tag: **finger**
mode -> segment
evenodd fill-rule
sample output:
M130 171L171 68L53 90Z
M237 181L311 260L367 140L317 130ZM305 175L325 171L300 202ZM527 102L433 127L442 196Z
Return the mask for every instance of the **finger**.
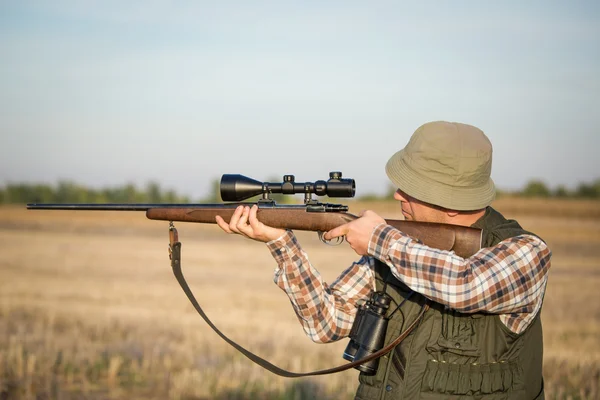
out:
M248 224L248 217L250 210L251 209L247 206L246 205L243 209L242 215L240 217L236 225L241 234L247 235L252 233L252 229L251 228Z
M224 231L229 234L233 233L230 229L228 224L226 223L222 217L217 215L215 218L217 225Z
M359 215L361 217L366 217L374 215L376 215L376 213L374 211L367 209L362 211L361 212Z
M249 212L249 208L248 206L244 206L243 208L242 206L242 210L236 225L240 226L241 225L245 225L247 222Z
M330 240L334 238L346 235L348 231L347 224L344 224L329 231L324 234L324 238L327 240Z
M360 217L373 223L385 223L385 220L374 211L372 210L363 210L360 215Z
M231 217L229 224L229 226L230 230L236 233L240 233L237 227L238 222L242 214L243 210L243 206L238 206L235 210Z
M257 205L253 205L250 211L248 220L250 225L255 231L260 228L262 224L258 219L257 217L258 207Z

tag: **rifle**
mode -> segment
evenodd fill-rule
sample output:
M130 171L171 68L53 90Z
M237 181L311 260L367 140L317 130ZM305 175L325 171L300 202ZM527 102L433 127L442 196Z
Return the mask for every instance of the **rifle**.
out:
M276 228L317 232L321 241L326 242L321 234L351 221L359 217L350 213L348 205L322 203L312 198L313 194L338 198L355 196L355 183L353 179L343 179L341 172L331 172L329 181L296 183L293 175L284 175L282 183L272 183L262 182L237 174L223 174L220 184L221 199L229 203L206 204L53 204L27 203L27 209L38 210L82 210L105 211L145 211L148 219L175 222L216 223L215 217L219 215L228 223L238 205L258 205L257 219L266 225ZM481 248L481 230L473 228L446 224L386 219L386 223L421 241L428 246L443 250L451 250L461 257L468 258ZM304 204L278 204L269 196L274 193L289 194L304 193ZM255 203L242 201L259 195L262 197Z
M220 192L222 200L229 203L209 204L53 204L33 203L27 204L27 209L41 210L145 211L148 219L169 221L169 255L174 274L181 287L196 310L205 321L219 336L251 360L278 375L288 377L297 377L328 374L359 366L389 352L414 329L428 308L428 304L423 304L418 318L390 344L364 358L334 368L306 373L296 373L283 370L240 346L222 333L208 318L198 303L185 279L181 270L180 252L181 248L174 222L216 223L215 217L219 215L228 223L238 205L258 205L257 217L262 223L276 228L317 232L321 241L330 244L323 237L323 233L349 222L359 217L348 212L349 207L341 204L321 203L311 195L339 198L355 196L355 180L342 178L342 172L330 172L328 181L321 180L314 182L296 183L293 175L283 175L283 183L272 183L262 182L237 174L223 174L220 184ZM468 227L438 223L433 223L386 219L386 223L431 247L443 250L450 250L464 258L470 257L481 248L481 230ZM275 193L286 194L304 193L304 205L277 204L270 196ZM257 202L242 202L256 196L262 196Z

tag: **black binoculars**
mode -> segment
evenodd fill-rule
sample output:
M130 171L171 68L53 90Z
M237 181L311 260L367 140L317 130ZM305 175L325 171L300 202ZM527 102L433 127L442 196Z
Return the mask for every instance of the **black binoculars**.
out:
M374 292L369 299L364 305L359 306L351 331L349 335L350 341L343 354L343 358L349 361L358 361L374 353L383 348L389 319L385 316L391 302L391 297L383 292ZM375 375L379 364L379 359L377 358L354 367L367 375Z

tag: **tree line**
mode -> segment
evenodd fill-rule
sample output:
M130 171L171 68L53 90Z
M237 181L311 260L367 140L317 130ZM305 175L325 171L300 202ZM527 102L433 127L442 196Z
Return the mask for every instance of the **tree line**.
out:
M135 185L130 183L121 186L95 189L71 182L62 181L54 185L42 184L11 183L0 188L0 203L7 204L30 203L189 203L190 199L186 196L179 195L173 190L164 190L157 182L150 182L143 188L139 188Z
M515 193L505 192L507 194L515 194L527 197L537 197L548 198L552 197L559 198L571 198L594 199L600 199L600 179L597 179L590 183L579 183L575 189L569 189L563 185L556 186L555 188L550 187L540 180L532 180L520 191ZM500 194L504 194L502 191Z
M189 203L193 201L187 196L176 193L174 190L162 188L157 182L149 182L142 189L131 183L119 186L99 189L92 188L72 182L62 181L54 185L44 184L10 183L0 188L0 204L49 203ZM521 190L511 191L498 190L498 196L509 195L528 197L588 199L600 199L600 178L590 183L581 183L573 189L569 189L562 185L552 188L540 180L533 180L527 183ZM219 183L216 179L211 186L211 191L205 198L193 200L194 202L203 203L221 202L219 191ZM371 194L358 196L358 200L390 200L393 196L395 188L390 188L383 196ZM294 201L294 196L273 195L274 200L280 203ZM257 199L248 199L252 201Z
M69 181L61 181L54 185L44 184L10 183L0 188L0 204L51 203L57 203L61 204L68 203L218 203L222 202L220 194L220 181L215 179L211 183L209 194L203 198L193 199L186 195L180 194L173 190L162 188L158 182L149 182L141 188L131 183L118 186L96 189ZM278 203L291 203L295 201L293 197L279 194L274 194L270 196ZM257 201L260 196L256 196L246 201Z

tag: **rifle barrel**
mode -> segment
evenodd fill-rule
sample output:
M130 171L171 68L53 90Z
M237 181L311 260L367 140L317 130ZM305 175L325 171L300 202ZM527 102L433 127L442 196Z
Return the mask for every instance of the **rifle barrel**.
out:
M208 209L224 209L235 208L240 205L246 205L251 206L257 203L250 203L238 202L236 203L193 204L179 203L168 204L162 203L71 203L30 203L26 205L26 209L39 210L69 210L106 211L146 211L150 209L165 209L169 208L174 209L191 209L195 208ZM307 208L303 205L277 205L278 209L299 209Z
M31 203L27 205L27 209L50 210L91 210L98 211L102 210L109 211L145 211L154 208L177 208L214 207L226 207L229 205L223 204L186 204L178 203L174 204L154 203L136 203L132 204L122 203L107 203L103 204L91 203L63 204L55 203Z

